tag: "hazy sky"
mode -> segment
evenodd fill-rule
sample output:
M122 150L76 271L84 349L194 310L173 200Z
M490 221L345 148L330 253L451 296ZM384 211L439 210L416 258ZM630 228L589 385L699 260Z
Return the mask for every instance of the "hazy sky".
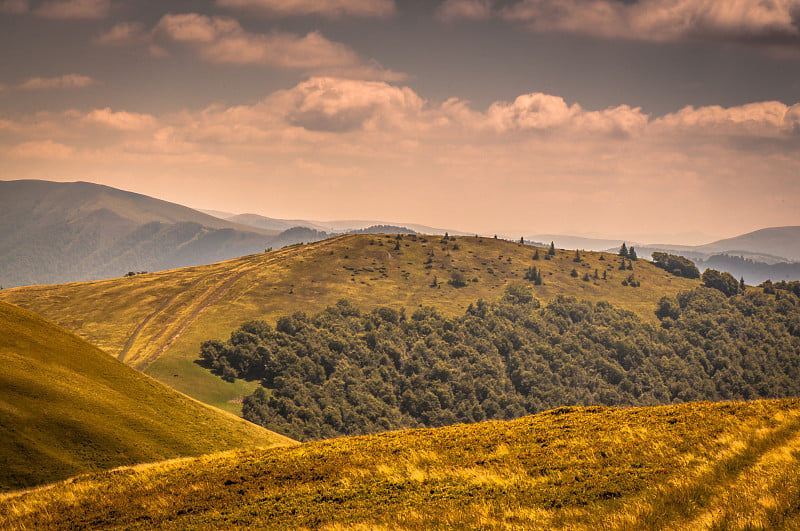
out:
M0 178L95 181L196 207L288 218L367 219L414 222L469 231L562 232L691 243L777 225L800 225L800 0L417 0L0 0Z

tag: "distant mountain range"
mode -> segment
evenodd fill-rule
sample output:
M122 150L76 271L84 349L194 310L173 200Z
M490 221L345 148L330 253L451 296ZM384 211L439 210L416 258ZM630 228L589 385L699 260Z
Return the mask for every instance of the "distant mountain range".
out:
M228 213L216 211L203 211L207 213L221 214L225 220L262 229L281 231L296 227L303 227L333 234L353 233L359 231L373 230L375 227L389 229L400 229L400 233L441 234L448 232L453 235L471 235L471 233L431 227L414 223L399 223L376 220L344 220L322 221L295 219L291 220L271 218L255 214L225 215Z
M128 273L149 272L210 263L303 242L316 241L353 230L363 230L380 222L339 221L315 224L299 220L278 220L247 214L224 219L177 204L106 186L85 182L20 181L0 181L0 287L9 288L23 285L50 284L118 277ZM409 233L409 228L385 226L384 230ZM428 233L438 230L422 226L415 226Z
M161 270L217 261L232 257L262 251L278 233L222 220L180 205L109 187L85 182L65 182L27 181L0 181L0 284L7 288L21 285L65 282L122 276L128 272Z
M0 181L0 287L56 283L117 277L129 272L154 271L209 263L299 243L307 243L346 233L373 232L467 235L463 232L410 223L395 223L377 220L339 220L327 221L270 218L256 214L236 214L220 211L201 211L147 196L87 182L22 181ZM701 270L710 267L728 271L752 285L768 278L775 280L800 279L800 226L768 228L699 246L639 244L633 241L640 257L648 258L654 250L680 254L694 261ZM624 240L599 239L553 234L533 234L525 237L526 242L554 242L557 248L614 251Z
M635 246L639 257L648 258L654 252L665 252L682 255L693 261L701 271L710 268L729 272L738 278L743 277L748 284L758 284L769 278L774 281L800 279L800 226L787 226L761 229L750 233L701 245L693 246L669 244L642 244L628 240L626 244ZM557 247L563 248L604 251L616 251L624 240L586 238L566 235L542 234L534 234L529 239L548 242L553 241Z

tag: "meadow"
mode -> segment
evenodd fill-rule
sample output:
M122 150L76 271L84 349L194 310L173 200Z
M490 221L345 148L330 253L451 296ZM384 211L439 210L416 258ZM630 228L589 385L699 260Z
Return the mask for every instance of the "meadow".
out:
M0 497L0 527L11 529L67 528L154 529L216 528L317 529L792 529L800 525L800 400L780 400L736 403L695 403L647 408L561 408L511 421L498 421L331 440L273 449L236 451L81 476L60 484Z

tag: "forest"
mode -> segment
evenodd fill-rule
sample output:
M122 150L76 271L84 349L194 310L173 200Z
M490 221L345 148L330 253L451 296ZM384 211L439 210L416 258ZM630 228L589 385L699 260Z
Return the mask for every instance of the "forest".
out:
M411 314L385 306L363 312L345 299L313 316L300 313L280 318L274 328L264 321L250 321L231 334L229 341L206 341L201 348L201 362L226 379L241 378L262 382L255 392L244 399L243 412L246 419L299 440L363 434L410 427L431 427L493 419L509 419L561 406L578 405L641 406L701 400L729 400L798 396L800 385L800 283L776 283L726 294L712 287L700 287L660 301L653 323L604 302L592 303L561 295L545 305L532 296L528 283L510 283L503 298L494 302L476 301L460 316L450 319L430 308L420 308Z

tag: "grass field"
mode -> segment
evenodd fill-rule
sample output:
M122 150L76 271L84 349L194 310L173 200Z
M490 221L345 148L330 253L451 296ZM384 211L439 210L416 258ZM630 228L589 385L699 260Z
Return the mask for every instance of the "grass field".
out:
M26 310L0 302L0 492L59 480L81 473L181 456L195 456L214 451L291 443L287 439L221 411L210 408L169 388L114 359L78 337Z
M231 452L83 476L51 487L0 497L0 527L13 529L66 528L184 529L188 528L425 529L797 529L800 524L800 400L784 400L743 403L700 403L624 410L608 408L563 408L509 422L492 422L325 441L275 449Z
M197 399L239 415L241 409L237 399L252 392L255 384L246 382L227 383L195 364L203 339L224 339L243 322L256 318L271 321L296 311L316 311L344 297L367 309L379 304L412 309L422 305L433 305L449 316L459 314L479 297L489 300L500 297L507 282L521 279L529 265L542 269L544 285L535 287L535 295L545 301L561 293L592 301L606 300L652 321L658 299L699 285L699 281L675 277L643 260L634 262L633 271L618 271L619 258L609 253L581 252L582 262L574 262L575 250L559 250L551 260L545 260L545 249L539 248L540 261L533 261L535 247L489 238L461 237L443 244L441 236L405 237L399 241L388 235L350 235L213 264L117 279L83 283L29 287L0 291L0 299L22 306L48 318L136 368ZM466 286L458 288L447 283L457 271L467 279ZM632 272L641 285L636 288L621 284ZM582 280L586 273L593 277L596 269L601 279ZM435 276L439 287L430 287ZM579 277L570 275L574 268Z

